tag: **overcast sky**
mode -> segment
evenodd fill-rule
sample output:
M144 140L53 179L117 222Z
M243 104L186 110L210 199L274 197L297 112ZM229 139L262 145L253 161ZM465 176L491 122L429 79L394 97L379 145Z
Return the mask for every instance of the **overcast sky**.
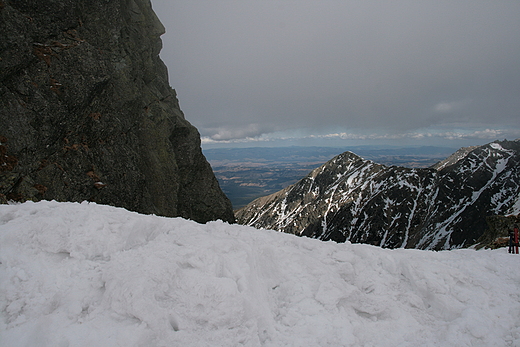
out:
M482 144L498 139L514 139L520 137L520 1L438 0L427 1L239 0L152 0L153 7L166 28L161 55L169 70L170 84L177 91L181 107L189 121L199 129L206 148L220 144L227 146L251 146L273 144L325 145L386 143L391 144L433 144L451 146Z

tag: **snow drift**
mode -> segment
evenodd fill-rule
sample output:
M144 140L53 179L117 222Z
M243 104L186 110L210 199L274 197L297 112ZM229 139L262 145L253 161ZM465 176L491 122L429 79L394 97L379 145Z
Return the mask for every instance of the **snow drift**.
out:
M218 221L203 225L178 218L173 219L134 213L118 208L86 203L39 202L0 206L0 346L239 346L516 346L520 340L520 277L518 273L519 256L507 254L505 249L490 251L461 250L437 252L398 249L391 250L360 244L325 242L276 232L229 224Z

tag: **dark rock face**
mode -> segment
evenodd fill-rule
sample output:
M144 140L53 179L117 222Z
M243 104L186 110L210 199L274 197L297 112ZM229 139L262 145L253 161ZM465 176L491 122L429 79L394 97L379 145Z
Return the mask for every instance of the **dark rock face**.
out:
M480 146L473 146L469 147L463 147L458 150L447 158L437 163L432 166L431 167L438 171L439 171L448 166L455 164L460 160L467 156L470 152L479 147Z
M402 247L439 250L464 247L474 244L486 229L486 216L511 213L520 203L520 140L498 142L475 148L440 169L411 169L399 167L388 167L365 160L349 152L343 153L310 173L306 178L281 191L266 197L259 198L237 212L237 220L241 224L270 229L326 240L341 242L347 241L372 244L390 248Z
M150 0L11 0L0 0L0 200L30 200L53 199L60 201L90 201L124 207L130 210L167 216L180 216L200 222L217 219L234 221L231 204L220 189L211 168L201 152L199 132L184 118L175 93L169 86L166 67L158 56L162 46L160 36L165 30L152 10Z
M476 248L482 248L482 247L494 249L501 247L505 247L509 245L509 232L514 230L515 226L520 226L520 214L516 215L512 215L506 216L501 215L489 216L486 219L487 224L488 228L480 237L477 242Z

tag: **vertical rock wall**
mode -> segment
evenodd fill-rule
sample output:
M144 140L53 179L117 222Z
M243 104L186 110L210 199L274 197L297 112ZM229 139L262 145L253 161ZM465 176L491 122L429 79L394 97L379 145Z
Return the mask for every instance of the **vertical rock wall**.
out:
M170 88L166 68L158 56L162 46L160 37L165 30L152 10L150 0L0 0L0 200L27 200L90 201L123 207L137 212L189 218L199 222L217 219L234 221L231 204L220 189L210 166L201 152L199 132L185 118L179 106L175 91Z

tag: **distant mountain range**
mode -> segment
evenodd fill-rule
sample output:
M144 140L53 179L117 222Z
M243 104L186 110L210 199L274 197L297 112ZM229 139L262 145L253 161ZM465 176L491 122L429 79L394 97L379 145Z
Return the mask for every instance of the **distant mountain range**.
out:
M241 224L262 228L272 229L303 236L340 242L368 243L390 248L400 247L438 250L466 247L475 243L486 229L485 216L512 213L520 209L520 140L495 142L479 147L461 149L446 159L429 168L410 168L383 165L363 158L351 152L342 153L316 169L294 184L271 195L259 198L236 212L237 221Z

